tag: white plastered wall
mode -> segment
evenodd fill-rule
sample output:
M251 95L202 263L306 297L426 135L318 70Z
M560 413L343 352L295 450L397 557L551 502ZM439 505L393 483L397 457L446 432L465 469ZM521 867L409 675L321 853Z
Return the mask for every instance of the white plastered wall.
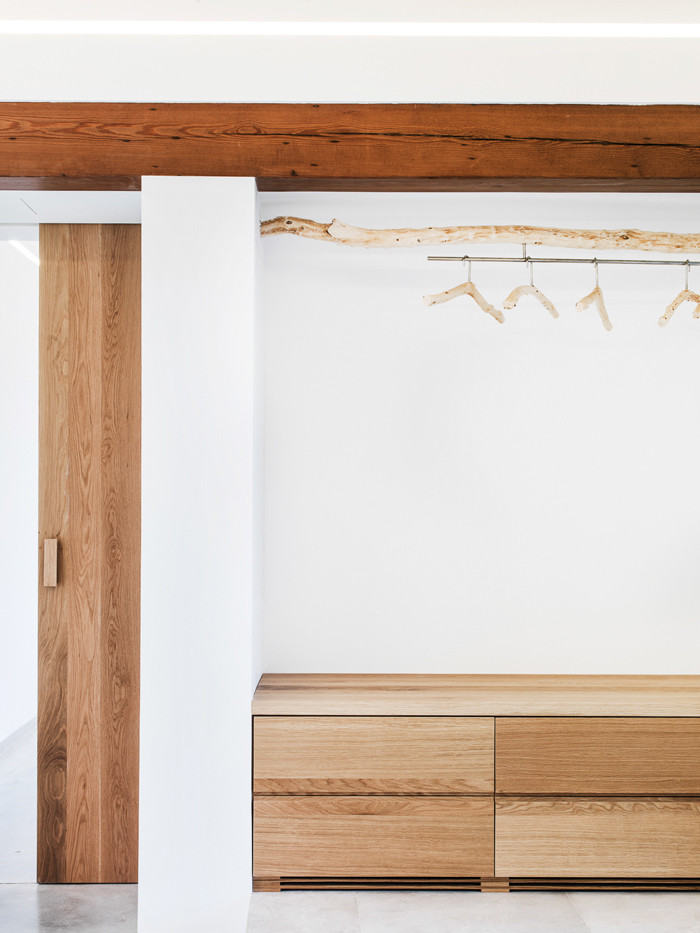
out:
M0 742L36 715L37 626L36 611L38 441L37 416L38 394L38 268L10 244L14 230L0 231L0 281L2 285L0 304L0 464L0 513L4 530L0 540L0 591L3 595L0 620ZM38 256L38 229L25 228L16 234L24 240L31 238L23 244Z
M700 395L700 325L686 303L663 330L656 321L684 284L683 268L600 266L600 281L614 326L608 334L593 307L578 315L573 306L595 283L591 266L536 265L535 282L561 310L557 321L531 299L524 299L501 326L465 298L428 309L420 299L467 280L461 264L427 262L427 255L519 255L519 246L362 250L288 237L264 238L266 349L265 668L276 671L639 673L697 673L700 654L695 560L700 534L700 504L695 475L700 446L695 428L695 401ZM700 207L699 195L270 195L262 196L262 217L286 214L384 227L447 225L458 223L693 230ZM496 306L529 275L521 265L473 265L474 282ZM591 256L586 252L533 248L533 256Z
M145 933L234 930L245 916L250 873L250 698L260 673L254 632L259 568L257 564L255 378L256 193L254 179L148 178L143 181L143 549L139 905L139 930Z
M230 613L232 596L216 574L211 587L198 586L196 612L183 613L182 586L194 587L193 569L182 565L183 550L204 563L201 579L222 561L208 536L210 516L189 489L196 467L190 428L201 429L195 414L218 404L224 421L230 421L229 307L217 298L210 306L174 293L172 300L185 316L203 312L206 327L188 347L186 334L156 325L147 315L160 301L174 264L156 244L149 250L149 226L182 257L178 231L201 261L201 280L240 290L238 275L228 276L202 254L206 245L217 249L231 237L224 201L217 206L181 186L152 187L156 213L145 217L144 287L151 290L144 303L144 755L142 764L141 931L172 930L175 913L194 930L189 918L207 906L207 930L243 930L242 914L231 914L237 893L249 891L250 838L246 826L234 832L231 794L248 795L240 782L248 759L234 762L238 783L223 785L221 772L243 734L254 677L251 673L252 631L247 644L234 646ZM309 39L114 37L0 37L0 78L6 100L189 101L508 102L697 103L697 41L688 38L648 40L540 39ZM230 441L224 432L200 446L201 461L224 453L220 471L210 476L200 502L228 501ZM127 13L123 4L85 5L74 0L61 6L63 17L162 16L162 4L149 0ZM545 18L562 18L561 6L541 3L523 12L519 3L502 7L516 21L537 7ZM692 20L694 7L686 3L666 3L663 18ZM382 3L380 12L388 20L410 15L410 7ZM629 18L629 4L608 3L600 17ZM199 619L206 627L191 658L184 650ZM659 16L658 4L635 4L636 18ZM219 718L221 699L231 704L232 735ZM197 18L202 6L182 0L177 15ZM54 6L37 4L22 15L55 16ZM248 534L249 514L232 528L232 534ZM293 19L304 6L285 4L282 16ZM179 205L165 202L183 195L189 216L178 215ZM172 389L171 400L159 392L161 376ZM242 252L251 250L256 236L249 228ZM202 807L204 818L196 825L190 806ZM185 815L185 838L178 837L178 819ZM185 261L175 274L187 280ZM437 19L446 5L431 5ZM459 329L458 311L447 317ZM224 815L220 825L214 812L220 805ZM155 661L161 649L170 663ZM180 493L188 490L184 515ZM212 15L225 17L220 4ZM414 285L404 295L414 300ZM222 863L223 839L229 844Z

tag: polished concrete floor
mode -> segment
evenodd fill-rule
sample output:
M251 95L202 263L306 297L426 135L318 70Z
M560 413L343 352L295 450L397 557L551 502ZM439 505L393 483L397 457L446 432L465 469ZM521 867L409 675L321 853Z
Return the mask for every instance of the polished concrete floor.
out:
M700 893L544 893L482 894L475 892L291 892L279 894L256 894L251 897L247 933L700 933ZM77 933L137 933L137 886L131 885L39 886L35 884L35 768L36 724L31 722L0 745L0 933L37 933L62 930ZM211 933L205 929L193 929L192 933ZM232 927L229 933L245 933Z
M70 931L76 933L137 933L137 885L42 885L21 883L23 884L0 884L0 932L5 933L38 933L42 931Z
M334 893L295 892L280 894L256 894L252 896L247 933L700 933L700 893L604 893L584 892L569 894L547 892L500 894L482 894L478 892L384 892Z
M251 897L247 933L700 933L700 895L679 893L544 893L482 894L474 892L359 892L296 892L280 894L256 894ZM0 932L5 933L35 933L64 930L79 933L137 933L137 886L39 886L31 884L0 884ZM204 929L193 929L192 933L210 933ZM244 933L232 927L230 933Z

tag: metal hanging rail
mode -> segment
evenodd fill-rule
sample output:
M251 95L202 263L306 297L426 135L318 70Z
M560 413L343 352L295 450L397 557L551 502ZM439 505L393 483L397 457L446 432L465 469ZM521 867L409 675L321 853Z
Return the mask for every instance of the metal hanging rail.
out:
M600 259L595 257L591 258L562 258L531 256L524 253L522 257L495 257L466 255L462 256L427 256L429 261L484 262L545 263L586 264L644 265L665 266L700 266L700 260L659 260L637 259Z

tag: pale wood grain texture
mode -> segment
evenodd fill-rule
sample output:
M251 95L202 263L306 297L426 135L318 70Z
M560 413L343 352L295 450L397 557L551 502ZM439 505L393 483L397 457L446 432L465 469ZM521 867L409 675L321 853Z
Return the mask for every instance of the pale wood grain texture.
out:
M102 494L101 471L101 303L102 265L100 228L95 225L74 225L68 232L68 253L63 258L63 268L68 278L69 355L67 376L69 383L69 462L68 477L69 525L62 537L64 548L65 587L69 611L65 618L68 634L66 832L67 879L79 884L100 879L100 745L103 740L100 728L100 681L101 603L100 599L101 557L100 515Z
M496 873L500 876L605 877L700 877L700 800L696 798L650 797L496 797Z
M700 718L545 718L499 718L496 722L496 791L503 794L610 795L700 795Z
M102 690L100 711L102 740L100 761L102 802L101 873L106 880L137 881L140 672L141 402L141 226L122 226L103 226L102 433L102 572L101 576L102 646L100 653Z
M263 675L254 696L252 710L255 715L325 715L534 716L700 716L700 676L527 675L341 674L270 674Z
M493 792L493 718L413 717L315 717L254 717L254 793L262 794L480 794Z
M253 868L255 877L306 876L446 876L493 875L493 799L489 797L395 797L359 796L269 797L257 796L254 801L254 829Z
M39 547L46 537L57 537L68 530L69 404L69 279L64 270L63 258L69 248L68 229L64 226L50 228L41 226L40 233L39 354ZM68 648L68 591L62 582L55 588L38 587L38 757L37 796L38 800L37 875L39 882L57 882L66 880L67 682ZM62 571L66 573L64 553ZM41 571L41 558L39 554L39 575Z
M55 587L57 584L58 570L58 539L54 538L46 538L43 544L43 585L46 587Z
M134 882L137 876L139 659L140 469L140 228L136 226L42 225L40 232L40 537L61 537L61 576L56 589L39 589L39 769L38 878L46 882Z

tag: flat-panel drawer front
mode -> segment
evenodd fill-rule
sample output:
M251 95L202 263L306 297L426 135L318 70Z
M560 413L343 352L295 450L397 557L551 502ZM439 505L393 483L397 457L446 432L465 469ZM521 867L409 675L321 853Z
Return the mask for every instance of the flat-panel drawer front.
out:
M496 719L496 792L506 794L677 795L700 795L700 718L651 718L523 717Z
M493 874L493 797L323 797L261 796L254 799L254 832L253 863L255 877L311 876L316 877L476 876Z
M476 794L493 792L493 719L456 717L254 717L254 794Z
M501 877L671 877L700 877L700 799L650 797L552 798L504 797L496 799L496 836L495 875Z

